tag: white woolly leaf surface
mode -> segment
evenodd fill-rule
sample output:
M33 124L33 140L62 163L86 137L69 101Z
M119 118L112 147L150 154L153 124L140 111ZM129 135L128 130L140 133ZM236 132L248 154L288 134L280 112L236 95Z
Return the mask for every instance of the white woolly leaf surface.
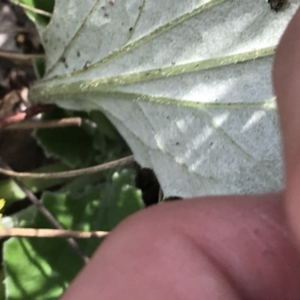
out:
M45 78L36 84L31 93L32 102L56 103L62 107L88 111L94 109L102 110L116 126L131 147L137 161L143 166L154 170L166 195L188 196L231 193L259 193L277 190L282 186L282 166L280 140L274 96L272 90L271 74L273 55L281 35L298 6L299 0L289 0L279 12L273 11L265 0L117 0L113 1L95 0L72 0L68 1L57 1L52 21L43 34L47 58L47 69Z

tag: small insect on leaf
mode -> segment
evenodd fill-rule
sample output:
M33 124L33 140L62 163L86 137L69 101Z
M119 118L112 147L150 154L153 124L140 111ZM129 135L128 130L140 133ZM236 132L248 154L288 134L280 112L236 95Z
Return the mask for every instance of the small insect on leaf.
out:
M268 0L268 2L270 5L270 7L271 9L276 11L277 13L280 10L286 1L287 0Z

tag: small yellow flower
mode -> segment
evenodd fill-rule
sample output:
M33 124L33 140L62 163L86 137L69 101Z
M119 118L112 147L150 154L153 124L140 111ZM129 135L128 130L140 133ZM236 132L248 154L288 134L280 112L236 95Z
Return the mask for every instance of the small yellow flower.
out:
M4 207L5 203L5 200L4 199L0 199L0 210ZM2 214L0 214L0 221L2 217Z

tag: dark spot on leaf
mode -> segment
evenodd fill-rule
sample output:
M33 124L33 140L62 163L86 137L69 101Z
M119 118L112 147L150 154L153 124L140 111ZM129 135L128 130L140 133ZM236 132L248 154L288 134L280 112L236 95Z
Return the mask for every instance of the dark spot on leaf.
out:
M286 1L287 0L268 0L269 5L270 3L270 8L276 12L278 12L283 6Z
M108 18L109 16L106 12L104 15L105 18Z
M133 27L131 27L130 26L129 31L132 31L133 29Z
M80 51L77 51L77 57L80 57Z
M178 142L176 142L176 145L180 145L180 143Z
M67 65L66 58L65 57L61 57L60 59L60 63L61 62L64 64L65 68L68 68L68 63Z
M90 66L91 62L89 61L87 61L84 66L83 69L86 69Z

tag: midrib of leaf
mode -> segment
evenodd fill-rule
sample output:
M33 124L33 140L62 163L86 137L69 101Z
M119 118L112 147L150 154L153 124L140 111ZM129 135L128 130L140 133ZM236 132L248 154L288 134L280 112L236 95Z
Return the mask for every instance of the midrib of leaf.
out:
M211 69L232 64L235 64L269 56L274 54L275 47L269 47L258 50L256 50L243 53L205 60L189 63L171 66L166 67L157 69L144 71L137 73L112 77L103 79L96 79L97 84L101 85L110 86L124 84L129 84L149 80L159 79L171 76L174 76L192 72Z
M74 71L62 76L58 76L57 78L62 78L83 73L87 70L91 70L95 68L99 68L103 64L107 63L115 59L129 51L136 48L157 36L187 20L197 14L216 5L226 1L227 0L212 0L211 2L201 5L197 8L188 13L184 14L168 23L162 26L157 28L148 34L136 40L129 44L126 44L102 59L91 64L84 70L82 69ZM72 46L72 43L80 32L84 25L96 6L95 4L82 24L73 37L70 41L68 45L66 45L64 50L61 55L51 68L46 72L45 76L51 73L55 68L68 49ZM134 26L136 26L141 15L141 11ZM47 80L53 79L52 77Z
M161 79L172 76L220 67L223 67L227 65L241 63L269 56L274 54L275 47L269 47L261 49L223 57L200 61L163 68L125 75L91 80L79 80L75 82L64 82L64 76L53 79L43 80L36 84L31 93L31 100L34 101L42 95L51 98L60 95L64 95L64 98L71 95L89 92L90 93L98 93L100 95L116 94L121 93L125 98L129 98L133 96L138 97L148 97L145 95L130 93L109 91L109 88L117 86L140 82L145 82L157 79ZM163 98L150 96L149 101L164 102ZM189 105L188 102L174 99L171 101L175 101L180 105ZM51 80L51 85L47 84ZM171 99L167 99L168 103Z
M270 110L276 110L276 103L274 98L269 99L253 103L241 102L215 102L195 101L191 101L179 99L163 97L158 97L146 95L145 94L129 93L117 91L108 91L94 90L92 93L89 89L88 93L97 95L99 99L107 99L116 97L121 98L125 101L143 101L188 107L191 107L196 109L211 108L215 107L222 108L238 108L242 107L249 108L262 108ZM56 99L72 99L72 95L76 95L80 92L84 93L84 91L76 91L69 89L71 87L68 85L64 86L62 85L59 92L55 92L55 87L40 87L35 89L32 94L30 98L32 102L38 103L41 95L44 103L49 102L47 103L55 102ZM91 101L90 96L85 96L85 101ZM42 93L45 92L45 95Z

